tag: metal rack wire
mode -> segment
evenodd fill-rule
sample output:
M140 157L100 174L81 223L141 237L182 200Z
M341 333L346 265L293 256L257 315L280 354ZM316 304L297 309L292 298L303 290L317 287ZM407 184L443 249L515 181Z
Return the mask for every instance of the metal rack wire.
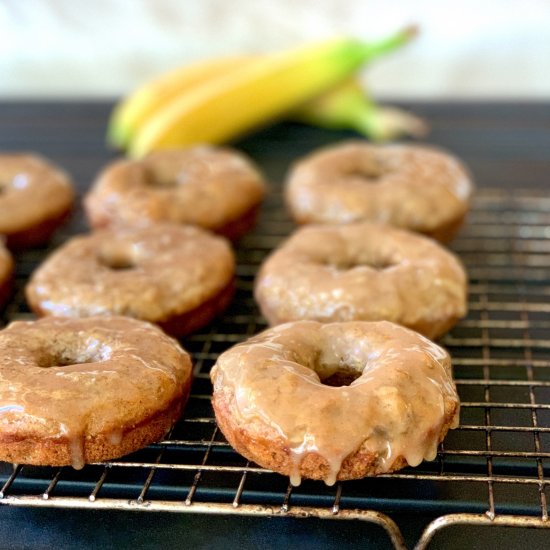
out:
M293 229L276 194L267 202L257 230L242 240L238 249L238 281L236 298L226 314L204 331L187 338L183 343L195 360L193 392L183 417L165 440L117 461L87 466L79 472L69 468L43 468L0 465L0 505L208 513L262 516L291 516L370 521L384 528L395 548L405 548L404 539L390 515L396 510L434 511L439 516L424 532L416 548L424 549L439 530L458 524L550 527L548 517L550 441L550 275L550 200L540 191L484 189L477 194L468 223L452 246L467 266L470 278L470 314L442 341L452 355L462 406L460 427L449 434L434 461L378 478L340 483L330 488L319 482L305 481L299 488L292 488L285 477L258 467L233 452L217 428L209 401L211 389L208 372L221 351L266 327L252 300L253 277L261 260ZM28 275L49 250L24 251L18 258L17 291L4 313L3 322L30 317L21 293Z

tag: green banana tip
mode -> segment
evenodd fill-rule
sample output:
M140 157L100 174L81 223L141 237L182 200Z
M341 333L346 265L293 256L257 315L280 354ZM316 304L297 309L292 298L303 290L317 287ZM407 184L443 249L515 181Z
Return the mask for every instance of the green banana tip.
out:
M411 24L388 36L378 41L366 43L365 46L366 52L368 52L369 56L374 57L388 53L408 43L419 34L419 28L416 24Z
M106 134L106 143L109 148L117 150L124 150L130 139L130 135L128 129L115 118L113 116L108 123Z
M109 149L116 150L122 150L124 147L124 141L122 137L116 130L108 129L105 138L105 144Z
M402 35L402 36L404 40L408 41L414 38L419 34L420 30L418 25L416 24L410 24L405 27L398 33Z

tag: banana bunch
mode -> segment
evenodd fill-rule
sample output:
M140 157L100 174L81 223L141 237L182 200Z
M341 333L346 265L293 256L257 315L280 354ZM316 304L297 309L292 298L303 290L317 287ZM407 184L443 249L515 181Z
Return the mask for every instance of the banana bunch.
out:
M110 145L127 150L131 156L139 157L153 150L202 143L223 143L282 116L290 119L329 128L352 128L376 140L387 140L401 134L420 135L427 129L421 120L402 111L380 107L369 98L351 75L365 63L408 42L415 33L415 28L407 28L379 42L367 43L351 38L338 38L267 56L239 56L203 61L176 69L146 84L117 105L110 118L107 138Z

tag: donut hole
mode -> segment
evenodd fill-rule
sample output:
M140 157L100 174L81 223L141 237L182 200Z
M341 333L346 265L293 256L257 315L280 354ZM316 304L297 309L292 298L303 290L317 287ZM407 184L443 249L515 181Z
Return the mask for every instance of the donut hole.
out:
M150 165L145 167L145 181L149 186L159 188L170 189L191 182L202 182L209 177L211 170L208 163L200 159L188 159L184 162L179 159L171 159L168 156L161 161L158 159Z
M15 190L22 189L28 186L29 180L26 174L20 173L8 180L4 179L0 179L0 195L6 193L11 190Z
M336 387L349 386L363 374L359 371L351 367L341 366L336 371L329 375L324 377L321 375L319 376L322 384L327 386Z
M378 256L380 257L356 258L350 258L328 259L324 260L322 264L331 268L337 271L348 271L360 267L368 267L375 270L380 271L390 268L398 264L396 260L390 257Z
M87 345L70 344L49 350L39 357L37 363L39 367L43 368L62 367L66 367L83 364L96 363L108 360L111 355L111 347L100 344L98 345L97 340L94 340Z
M386 174L387 170L380 162L370 162L358 166L354 166L345 171L345 175L349 178L359 179L370 184L379 183Z
M395 266L398 262L391 258L379 257L381 258L374 258L366 261L359 265L364 265L376 270L381 271Z
M148 186L152 187L169 189L177 186L179 182L177 176L175 178L173 174L169 174L165 172L151 169L146 171L145 177L145 181Z
M382 173L377 171L370 171L364 170L356 169L347 173L347 177L355 178L367 181L369 183L375 183L379 182L382 176Z
M136 260L134 252L130 247L124 246L118 246L115 244L110 244L112 245L105 246L98 252L98 259L99 263L108 269L116 271L130 270L136 268Z
M336 387L349 386L363 374L365 363L359 361L355 362L354 359L350 362L342 358L338 359L327 355L325 351L320 351L319 355L314 359L313 364L309 367L314 370L322 384L327 386Z

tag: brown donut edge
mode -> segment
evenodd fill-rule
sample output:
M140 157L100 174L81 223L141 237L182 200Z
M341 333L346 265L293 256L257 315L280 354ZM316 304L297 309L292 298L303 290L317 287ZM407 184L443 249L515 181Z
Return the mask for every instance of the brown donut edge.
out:
M267 429L259 431L246 426L241 426L236 423L232 414L232 408L224 393L214 393L212 402L218 426L230 444L239 454L265 468L287 476L291 475L294 471L295 467L290 449L283 439L276 436L271 438ZM336 479L342 481L374 476L385 473L390 473L406 467L408 463L403 456L397 456L390 467L381 471L379 464L378 456L365 448L362 444L358 450L350 454L343 460ZM299 468L299 473L302 479L322 480L327 479L331 473L330 467L326 459L317 453L312 452L303 456ZM456 402L447 401L445 407L445 418L437 441L443 441L451 425L458 406Z
M0 284L0 308L2 308L8 301L11 296L13 289L14 285L14 281L13 276L10 275L7 279Z
M258 202L238 217L219 227L207 227L191 223L187 224L183 223L178 225L191 225L214 233L224 237L233 242L238 240L255 227L259 214L261 202ZM105 215L98 214L84 202L85 209L88 222L91 228L95 230L120 226L125 227L124 223L119 222L115 219ZM176 224L178 222L169 222Z
M229 305L233 298L235 291L235 282L233 278L224 288L206 301L195 308L184 313L176 315L165 320L156 322L166 333L176 337L182 337L198 330L209 324L211 320L223 312Z
M457 217L429 232L421 233L443 244L448 243L453 240L458 233L464 223L467 212L464 213Z
M431 340L436 340L448 332L460 321L462 317L457 315L454 315L449 317L441 317L437 319L424 320L406 325L402 325L421 334Z
M141 319L156 324L166 333L174 337L179 338L183 337L204 327L215 317L224 311L230 303L235 293L235 282L233 278L229 283L213 296L208 299L204 302L191 310L172 316L163 320ZM29 307L38 317L42 317L50 315L49 311L42 309L40 302L30 301L27 295L27 300Z
M253 229L256 226L259 215L260 207L260 203L257 203L237 218L218 228L211 228L214 232L234 242L238 240Z
M54 216L44 220L27 228L4 235L7 248L14 250L29 248L43 245L47 243L54 232L68 220L72 213L73 209L72 204Z
M189 377L181 395L171 401L166 408L153 414L148 418L133 426L121 426L122 437L120 442L113 443L112 433L100 433L85 437L83 441L84 460L86 464L119 458L143 448L163 438L179 418L190 393L191 377ZM71 447L75 443L67 438L22 438L17 439L12 436L8 437L0 435L0 461L38 466L69 466L73 464Z
M431 340L436 340L451 330L463 317L454 314L454 316L442 317L426 320L421 320L415 323L404 324L397 321L391 321L421 334ZM272 327L286 323L301 320L296 318L279 318L276 313L267 311L262 300L257 300L258 305L263 316L267 322L268 326ZM370 319L353 319L364 321L383 321L383 318L377 319L372 318ZM326 320L317 318L318 319L309 318L309 320L314 320L320 322L327 322Z
M422 231L414 228L398 226L392 226L398 229L405 230L429 237L443 244L450 243L458 233L465 221L467 213L466 211L459 216L429 231ZM363 221L373 221L366 218L359 218L351 220L348 222L339 223L335 221L321 221L312 219L308 216L302 216L296 215L296 213L289 209L293 220L297 225L301 226L313 224L328 225L344 225L347 223L355 223Z
M14 289L15 278L14 271L14 262L12 257L8 254L8 261L9 265L8 270L5 277L0 282L0 308L7 304L9 300Z

